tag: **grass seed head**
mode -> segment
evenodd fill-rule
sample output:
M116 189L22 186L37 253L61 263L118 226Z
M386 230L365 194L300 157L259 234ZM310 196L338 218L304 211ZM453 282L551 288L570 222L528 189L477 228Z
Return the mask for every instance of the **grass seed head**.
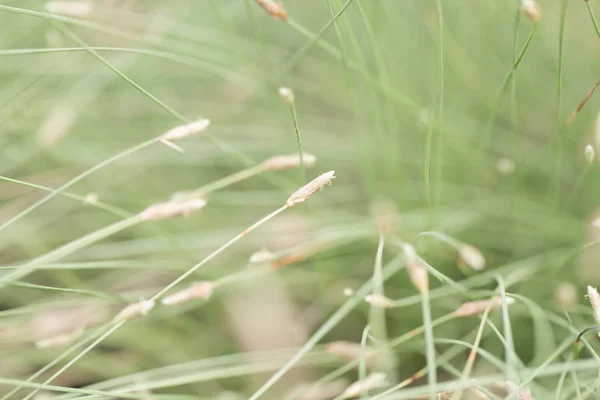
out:
M284 87L280 87L282 88L279 88L279 95L282 100L286 103L290 105L294 104L295 98L294 93L292 89Z
M355 382L348 386L341 396L344 399L359 397L363 392L374 389L382 387L387 385L386 379L386 375L380 372L376 372L371 374L362 380Z
M459 257L459 262L474 270L478 271L482 270L485 266L486 262L484 257L480 250L473 246L465 243L461 243L457 248Z
M203 132L207 129L210 124L210 120L206 119L201 119L184 125L178 126L169 130L161 136L161 140L165 141L178 140L191 136L199 134Z
M269 158L262 163L262 167L266 170L273 171L277 171L287 169L296 168L301 165L300 156L299 154L292 154L288 155L281 155L273 156ZM310 167L314 165L317 159L314 155L307 153L303 153L302 158L302 164L306 167Z
M521 10L530 21L535 24L539 23L541 17L541 13L538 5L535 0L521 0Z
M512 174L515 170L515 163L512 159L508 158L499 158L496 164L497 171L504 175L508 175Z
M392 308L396 306L394 301L387 297L382 295L376 294L368 294L370 295L365 296L364 300L373 306L381 308Z
M155 302L152 300L143 300L136 303L129 304L118 313L114 320L117 322L123 322L138 318L144 316L148 315L155 305Z
M400 222L400 216L396 204L391 200L386 198L374 201L370 206L370 212L372 216L379 233L383 235L393 235L397 233Z
M489 304L489 300L479 300L475 301L467 302L461 305L453 314L457 317L467 317L476 315L481 313L485 311ZM501 296L497 296L493 298L491 308L489 309L494 310L500 308L502 304ZM510 305L514 303L514 299L506 296L506 304Z
M347 341L336 341L325 344L324 348L327 353L338 355L347 362L357 361L362 357L363 351L361 344ZM378 351L368 346L364 350L365 360L369 366L377 357Z
M353 289L349 287L347 287L343 289L343 292L344 296L350 297L351 296L355 293Z
M595 151L593 146L588 144L589 145L586 145L584 152L585 161L587 165L591 165L594 161L595 157Z
M43 349L55 347L63 347L71 343L77 339L83 334L84 329L85 328L81 327L72 332L36 341L35 344L36 348Z
M151 205L140 213L139 216L140 220L145 221L153 221L182 216L187 216L196 211L202 208L206 205L206 200L197 198L195 199L174 200L163 203L159 203Z
M412 282L419 291L419 292L423 294L428 292L429 288L428 272L426 266L416 253L413 247L409 244L404 244L404 249L405 259L407 271Z
M292 194L287 201L286 204L287 207L291 207L301 203L305 201L313 195L318 191L323 189L326 186L331 184L331 180L335 178L335 171L330 171L320 175L316 178Z
M556 288L555 293L555 301L557 308L563 311L573 311L577 305L578 299L577 290L576 286L571 283L567 282L563 282Z
M206 300L212 295L214 287L213 283L209 281L202 281L194 283L187 288L168 296L164 297L160 302L164 305L174 305L184 303L196 299L202 299Z
M88 17L92 14L93 10L93 4L89 1L60 1L48 1L45 6L46 9L49 13L81 18L84 17Z
M70 105L58 105L53 108L43 121L37 133L37 136L39 143L45 146L52 146L56 144L67 135L76 121L77 117L76 111Z
M587 287L588 299L592 307L594 318L596 324L600 329L600 295L597 290L597 289L589 285Z
M287 22L288 20L287 14L281 2L277 2L274 0L256 0L259 6L269 14L272 18L282 20Z
M262 249L254 253L250 256L249 261L252 264L263 264L268 263L274 260L275 258L275 254L274 254L265 248Z

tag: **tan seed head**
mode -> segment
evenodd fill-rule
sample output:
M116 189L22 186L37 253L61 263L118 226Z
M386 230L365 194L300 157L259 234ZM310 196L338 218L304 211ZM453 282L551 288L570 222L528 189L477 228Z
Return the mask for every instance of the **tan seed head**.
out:
M281 2L277 2L273 0L256 0L259 6L269 14L272 18L282 20L287 22L288 19L287 14Z
M266 170L275 171L287 169L296 168L301 165L300 156L299 154L292 154L290 155L281 155L273 156L269 158L262 163L262 167ZM302 158L302 163L305 167L309 167L313 166L317 159L314 155L307 153L303 153Z
M298 190L290 196L286 203L286 207L291 207L301 203L305 201L313 195L318 191L323 189L326 186L331 184L331 180L335 178L335 171L330 171L320 175L316 178Z
M291 88L282 87L280 88L279 89L279 95L282 100L286 103L290 105L294 104L295 98L294 93Z

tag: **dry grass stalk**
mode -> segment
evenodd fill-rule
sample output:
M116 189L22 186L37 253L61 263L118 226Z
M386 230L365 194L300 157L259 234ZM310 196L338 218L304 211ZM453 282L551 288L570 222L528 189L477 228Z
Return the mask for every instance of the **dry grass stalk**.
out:
M286 207L289 208L301 203L305 201L313 195L318 191L323 189L326 186L331 184L331 180L335 178L335 171L330 171L320 175L316 178L292 194L286 202Z
M486 262L484 257L480 250L473 246L465 243L460 243L457 249L460 263L472 269L477 271L482 270L485 266Z
M595 151L593 147L594 146L587 144L584 151L584 156L586 164L590 165L594 162L595 156Z
M43 349L55 347L62 347L67 345L71 343L77 339L82 335L84 331L84 327L81 327L72 332L45 339L39 340L35 342L35 346L39 349Z
M281 2L277 2L273 0L256 0L257 4L267 12L272 18L282 20L287 22L288 20L287 14Z
M174 305L184 303L196 299L202 299L206 300L212 295L214 287L213 283L209 281L202 281L194 283L187 288L168 296L164 297L160 302L164 305Z
M535 24L539 23L541 17L541 13L538 5L535 0L521 0L521 10L529 20Z
M341 396L344 399L359 397L362 393L370 390L379 388L387 385L386 378L386 374L377 372L379 373L373 373L366 377L364 380L355 382L349 386L344 391Z
M347 362L351 362L360 360L362 356L363 350L360 343L356 343L347 341L336 341L325 344L324 348L327 353L338 355ZM372 364L378 356L378 351L368 346L366 346L364 350L364 357L367 364L368 365Z
M114 320L114 321L119 322L123 322L127 321L144 316L148 315L155 305L155 302L152 300L142 300L141 302L133 303L128 305L118 313Z
M292 105L293 104L295 100L295 96L293 91L290 88L282 87L279 90L279 95L282 100L286 103L290 105Z
M579 105L578 106L572 113L569 117L567 121L567 124L569 124L573 122L573 121L585 105L589 100L594 93L596 89L600 84L600 80L598 80Z
M467 302L461 305L453 314L457 317L467 317L476 315L481 313L485 311L489 304L491 300L481 300L475 301ZM500 308L502 304L501 296L495 296L492 300L492 304L490 310L494 310ZM509 305L514 303L516 301L512 298L506 296L506 304Z
M587 287L588 299L592 307L594 319L598 328L600 328L600 295L597 290L597 289L593 287L588 285Z
M89 1L48 1L45 6L46 9L49 13L82 18L88 17L92 14L93 10L93 3Z
M373 306L381 308L394 308L396 305L394 301L387 297L382 295L376 294L370 294L366 296L365 296L364 300Z
M139 217L141 221L153 221L182 216L187 216L200 209L206 205L206 201L204 199L194 198L192 199L174 200L163 203L159 203L151 205L140 213Z
M45 146L52 146L59 142L62 138L66 136L74 124L76 120L77 115L74 109L68 105L57 105L45 118L37 133L37 136L39 143Z
M286 169L297 168L302 164L306 167L310 167L314 165L317 159L314 155L307 153L303 153L302 162L301 163L299 154L281 155L273 156L264 161L261 165L263 170L272 171L277 171Z
M416 253L413 247L409 244L404 244L404 252L407 271L412 282L419 291L419 292L423 294L428 292L429 288L429 284L427 268L426 266Z

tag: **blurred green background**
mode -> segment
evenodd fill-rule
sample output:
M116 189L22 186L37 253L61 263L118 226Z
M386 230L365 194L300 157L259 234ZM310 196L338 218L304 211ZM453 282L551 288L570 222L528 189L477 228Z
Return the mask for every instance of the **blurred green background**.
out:
M384 264L401 254L396 238L412 243L431 266L452 279L474 285L472 296L430 276L433 318L449 314L464 301L488 297L497 287L496 272L504 279L508 292L525 297L509 309L516 351L524 367L539 365L580 329L594 322L584 297L586 285L598 285L597 248L582 245L600 239L600 224L594 225L600 193L597 161L586 165L583 149L588 143L600 151L600 129L596 125L599 100L593 96L570 125L565 122L598 79L600 41L584 2L540 1L541 19L537 25L522 14L520 1L283 1L290 21L274 20L252 0L95 1L88 16L47 18L44 1L4 0L0 6L0 259L4 272L124 218L97 207L93 199L134 214L178 191L195 189L276 155L298 152L291 110L278 96L279 87L292 87L303 150L318 157L311 169L267 172L210 194L206 208L188 217L139 224L84 247L43 270L29 274L20 281L53 287L27 287L3 279L0 295L0 377L24 380L69 348L36 349L35 341L85 320L86 333L105 325L126 303L153 295L232 237L285 203L290 193L320 173L335 169L337 178L323 193L273 219L192 275L189 280L225 280L209 300L173 308L157 307L149 317L121 327L54 380L53 384L76 388L124 376L122 384L154 384L154 395L186 395L192 398L247 398L346 301L343 288L356 289L372 276L379 234L372 215L391 202L397 207L396 235L385 242ZM156 142L110 163L23 216L18 214L49 193L8 179L54 188L121 152L154 138L183 122L147 94L189 119L210 118L208 132L179 142L184 154ZM387 297L412 301L386 312L388 338L394 338L423 325L419 296L403 270L384 284ZM313 382L343 364L317 346L302 366L280 380L265 398L281 398L301 382ZM441 232L481 249L487 260L486 272L476 273L457 269L454 249L430 236L416 236L425 231ZM423 335L394 349L394 384L425 366ZM284 252L305 246L319 250L298 262L268 271L247 264L249 256L262 248ZM372 310L363 301L320 341L346 340L359 342ZM435 337L473 341L472 331L481 321L475 317L436 326ZM592 367L565 385L564 398L574 398L575 387L593 387L597 374ZM568 282L576 292L567 317L555 303L557 287ZM505 346L490 330L480 345L504 362ZM554 392L558 377L539 378L531 388L542 399ZM469 349L463 348L450 364L462 371ZM129 82L84 48L84 42L128 78ZM78 352L74 353L36 379L42 382ZM490 373L490 362L477 362L474 374ZM450 371L440 363L437 380L453 379ZM489 316L502 332L502 315L498 311ZM566 349L550 362L561 363L570 354ZM343 375L349 382L358 379L355 368ZM88 202L67 197L65 193L86 197ZM4 384L0 393L8 393L15 385ZM452 346L439 342L438 353ZM165 366L165 373L145 373ZM525 46L521 62L513 64ZM28 388L11 398L23 398Z

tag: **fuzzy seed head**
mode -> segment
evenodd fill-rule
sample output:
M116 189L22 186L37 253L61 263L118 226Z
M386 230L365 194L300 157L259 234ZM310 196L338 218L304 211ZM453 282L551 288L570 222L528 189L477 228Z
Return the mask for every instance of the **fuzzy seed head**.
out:
M290 105L294 104L295 98L294 93L292 89L284 87L280 87L282 88L279 88L279 95L282 100L286 103Z
M269 14L272 18L282 20L287 22L288 18L287 19L287 14L281 2L277 2L274 0L256 0L259 6Z
M355 382L346 388L346 390L342 393L341 397L344 399L359 397L363 392L374 389L382 387L387 385L386 379L386 375L380 372L376 372L371 374L365 378L361 381Z
M555 295L555 301L558 309L565 311L573 311L577 305L578 299L577 290L576 286L571 283L567 282L563 282L556 288Z
M45 8L49 13L62 15L74 17L89 17L93 10L93 4L89 1L47 1Z
M67 135L75 123L77 118L77 114L74 108L69 105L63 105L65 104L54 107L44 120L37 133L37 136L39 143L45 146L52 146L56 144Z
M210 120L206 119L201 119L184 125L178 126L169 130L161 136L161 140L165 141L178 140L191 136L199 134L203 132L207 129L210 124Z
M288 155L281 155L273 156L269 158L262 163L262 167L266 170L273 171L277 171L287 169L296 168L301 165L300 156L299 154L292 154ZM303 153L302 158L302 163L305 167L309 167L313 166L317 159L314 155L307 153Z
M594 161L595 157L595 151L593 147L594 146L587 144L589 145L586 145L584 152L585 161L587 165L591 165Z
M345 287L343 291L344 296L350 297L351 296L355 293L353 289L349 287Z
M72 332L45 339L39 340L35 342L35 346L39 349L43 349L55 347L63 347L71 343L80 337L83 333L84 329L81 327Z
M410 244L404 244L404 250L405 260L407 271L412 282L419 291L419 292L423 294L428 292L429 288L429 284L427 268L423 261L419 258L414 249Z
M350 362L358 360L362 357L363 351L361 344L347 341L335 341L325 344L324 348L327 353L338 355L346 361ZM365 359L368 365L377 357L377 350L376 350L368 346L364 350Z
M87 194L84 199L87 204L94 204L98 202L99 198L98 194L93 192L91 192Z
M114 320L117 322L123 322L127 321L144 316L148 315L155 305L155 302L152 300L144 300L139 302L130 304L118 313Z
M588 285L587 288L588 295L588 299L592 307L594 318L596 324L600 329L600 295L597 290L597 289L593 287Z
M474 270L479 271L484 268L486 263L483 254L477 248L473 246L468 244L463 243L458 246L459 261L468 267Z
M489 304L489 300L479 300L475 301L467 302L461 305L453 314L457 317L464 317L473 316L481 313L485 311ZM491 307L489 308L492 310L498 309L502 306L502 302L501 297L497 296L493 298ZM509 297L506 297L506 304L509 305L513 304L515 300Z
M206 300L212 295L214 287L213 283L209 281L203 281L194 283L190 286L180 291L168 296L164 297L160 302L164 305L174 305L184 303L196 299L202 299Z
M535 24L539 23L541 17L541 13L538 5L535 0L521 0L521 10L530 21Z
M380 308L392 308L396 306L394 301L385 296L377 294L370 294L366 296L365 296L364 300L373 306Z
M190 199L174 200L163 203L154 204L142 211L139 215L140 221L153 221L182 216L187 216L200 209L206 205L206 201L203 199L195 198Z
M275 258L275 254L266 249L262 249L250 255L249 262L252 264L264 264L273 261Z
M395 203L389 199L381 199L373 202L370 206L370 211L379 233L383 235L392 235L397 233L400 222L400 216Z
M330 171L320 175L316 178L298 190L290 196L286 203L286 207L291 207L301 203L305 201L313 195L318 191L323 189L326 186L331 184L331 180L335 178L335 171Z
M496 167L498 171L499 172L504 175L509 175L513 173L515 169L515 164L513 160L509 158L499 158L497 162Z

